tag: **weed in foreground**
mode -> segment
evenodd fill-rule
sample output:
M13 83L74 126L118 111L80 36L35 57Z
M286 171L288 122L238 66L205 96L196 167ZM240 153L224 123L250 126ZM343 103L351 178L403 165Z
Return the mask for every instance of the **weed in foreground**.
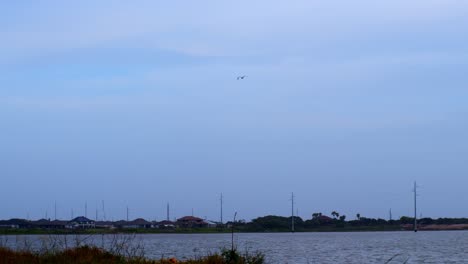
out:
M117 255L96 247L83 246L75 248L68 249L58 252L48 252L42 253L27 251L16 251L5 248L0 248L0 263L9 264L59 264L65 263L76 264L86 264L90 263L95 264L113 263L120 264L204 264L260 264L264 263L264 255L260 253L256 253L252 255L247 253L241 254L235 250L224 250L219 254L213 254L195 259L180 261L174 258L155 260L151 260L140 257L126 257L121 255Z

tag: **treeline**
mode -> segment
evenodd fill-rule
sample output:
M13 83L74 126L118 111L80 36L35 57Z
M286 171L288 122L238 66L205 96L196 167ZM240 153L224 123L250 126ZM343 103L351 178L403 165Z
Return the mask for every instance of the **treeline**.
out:
M468 219L466 218L440 218L436 219L428 218L422 218L417 220L418 224L421 225L449 225L464 224L468 224ZM411 224L414 222L414 218L404 216L400 218L399 222L402 224Z
M362 217L359 213L354 220L346 220L346 215L341 215L334 211L331 217L318 213L312 214L312 218L304 220L300 217L294 216L294 230L299 232L304 231L328 231L341 230L345 231L360 230L401 230L414 223L414 218L405 216L395 220L389 220L378 218L374 218ZM237 221L233 224L237 230L248 232L284 232L292 230L292 217L269 215L270 216L259 217L254 219L250 222L242 221ZM428 218L417 219L418 226L431 225L445 225L468 224L468 218L440 218L436 219ZM231 221L228 225L233 225Z

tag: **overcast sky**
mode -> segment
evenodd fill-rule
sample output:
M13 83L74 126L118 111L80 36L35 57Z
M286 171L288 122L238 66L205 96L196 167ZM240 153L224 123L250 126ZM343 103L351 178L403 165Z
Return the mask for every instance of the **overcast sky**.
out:
M249 219L269 214L290 215L290 194L294 191L299 215L309 219L314 211L328 214L335 210L353 220L357 212L363 216L387 218L390 207L394 217L412 214L412 184L416 180L420 186L420 214L431 217L468 217L468 10L468 2L460 0L324 1L218 1L24 1L0 2L0 218L53 216L55 200L59 219L85 214L83 204L88 203L88 216L94 218L96 206L102 219L101 201L105 201L106 218L115 220L126 218L126 207L130 207L130 218L165 219L167 202L171 204L171 218L193 214L215 220L219 220L219 194L223 192L225 219L231 218L236 210L239 218ZM247 79L236 81L237 75L247 75Z

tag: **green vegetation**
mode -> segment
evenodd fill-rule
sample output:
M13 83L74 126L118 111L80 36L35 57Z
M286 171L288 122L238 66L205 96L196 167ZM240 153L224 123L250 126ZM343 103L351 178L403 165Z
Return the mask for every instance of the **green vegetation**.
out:
M410 229L414 222L414 218L404 216L397 220L388 220L363 217L360 213L356 214L355 220L347 220L346 215L341 215L337 211L333 211L330 217L326 216L319 212L313 213L311 219L304 220L299 217L294 217L294 226L296 232L330 232L337 231L341 232L350 231L389 231L406 230ZM292 217L273 216L271 215L254 219L250 222L245 222L241 221L234 223L237 231L242 232L291 232L291 227ZM440 226L449 229L451 225L464 225L468 228L468 218L441 218L437 219L427 218L422 218L418 220L418 226L423 228L430 225Z
M389 231L400 230L402 229L400 221L387 221L383 219L375 219L360 217L356 220L345 221L346 217L345 215L341 215L337 212L333 210L332 214L333 218L325 216L320 213L314 213L311 219L305 220L299 217L294 217L295 232L322 232L345 231ZM291 232L292 217L272 216L266 216L254 219L250 222L246 223L240 222L235 222L236 229L241 232Z
M131 234L160 233L230 233L232 226L238 232L291 232L292 217L270 215L256 218L249 222L242 220L231 222L215 227L195 227L191 228L178 226L170 228L102 228L80 229L69 229L39 228L34 226L15 228L6 228L0 229L0 234L10 235L23 234ZM347 216L343 215L336 211L332 211L330 217L318 212L312 214L310 219L303 219L299 217L294 217L295 232L335 232L358 231L387 231L410 230L415 218L404 216L396 220L390 220L370 218L365 217L358 213L355 216L353 220L348 220ZM418 219L418 226L423 229L427 226L430 226L424 230L440 230L454 228L456 224L458 229L468 229L468 218L441 218L437 219L427 218Z

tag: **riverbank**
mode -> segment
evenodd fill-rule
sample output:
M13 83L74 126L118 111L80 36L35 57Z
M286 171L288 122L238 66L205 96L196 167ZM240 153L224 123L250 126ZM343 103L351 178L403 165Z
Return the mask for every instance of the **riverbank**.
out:
M420 225L418 226L418 230L423 231L441 231L460 230L468 230L468 224L462 224L442 225L438 225L433 224L429 225ZM404 230L413 230L415 226L411 225L403 225Z
M236 233L246 233L283 232L291 232L293 225L295 232L356 232L413 230L414 218L404 216L397 220L367 218L357 214L355 220L346 220L346 216L333 211L331 217L318 213L313 213L311 219L303 219L297 216L289 217L270 215L256 218L249 221L241 220L223 223L210 221L191 216L186 216L173 221L150 221L140 218L130 221L95 221L82 216L69 220L54 220L46 219L32 220L18 219L0 220L0 234L24 234L28 235L43 234L157 234L230 233L233 226ZM419 230L461 230L468 229L468 218L422 218L417 220Z
M88 235L97 234L95 235L108 234L192 234L190 233L199 234L231 233L233 230L226 228L221 229L215 228L193 228L191 229L175 229L171 230L157 229L0 229L0 235L49 235L47 234L62 235L79 234ZM294 231L298 233L315 232L366 232L389 231L401 231L406 229L399 226L385 226L353 227L332 227L328 226L324 227L309 229L299 229ZM289 233L292 231L288 229L275 229L255 230L235 229L235 233Z

